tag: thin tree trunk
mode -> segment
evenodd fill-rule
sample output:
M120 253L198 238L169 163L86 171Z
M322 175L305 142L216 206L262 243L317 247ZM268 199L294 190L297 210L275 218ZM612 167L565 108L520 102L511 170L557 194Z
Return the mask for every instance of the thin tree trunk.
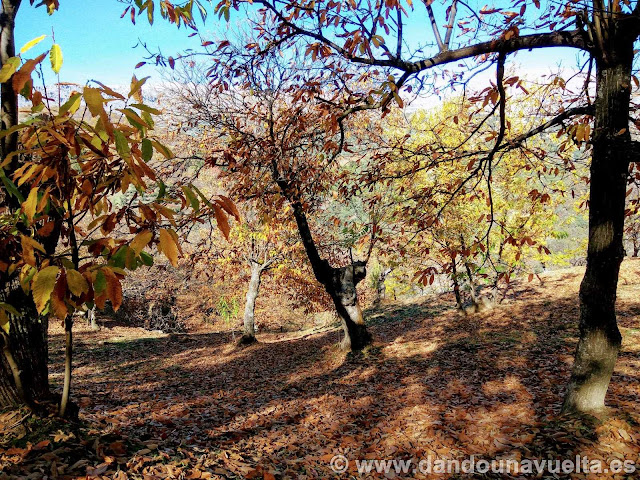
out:
M380 272L376 287L376 296L373 302L374 306L379 306L386 297L386 280L387 276L391 273L392 269L388 268Z
M616 294L619 271L624 254L623 243L625 202L630 153L623 146L631 141L628 124L633 50L633 41L618 42L614 47L606 50L618 56L613 63L605 64L601 59L597 66L596 105L591 172L588 254L586 272L580 287L580 336L576 351L573 369L562 411L588 412L604 409L605 397L621 344L621 335L617 325L615 310Z
M67 412L68 403L69 403L70 388L72 373L73 340L72 333L72 316L69 314L65 320L65 363L64 380L62 396L60 401L59 416L64 418L64 417Z
M96 309L95 304L93 307L88 310L87 311L87 317L88 323L90 327L93 331L99 331L101 328L97 321L96 313Z
M256 300L258 296L260 287L262 270L261 265L255 262L251 262L251 274L246 300L243 323L243 334L239 342L240 344L247 345L256 342L255 331L255 308Z
M452 270L452 274L454 291L457 307L460 310L462 310L462 301L460 291L460 287L458 279L458 274L457 269L456 262L453 257L451 263Z
M470 265L468 261L466 256L463 256L463 261L465 269L469 284L470 292L471 299L474 305L477 305L477 288ZM463 235L460 235L461 245L462 249L466 251L466 244Z

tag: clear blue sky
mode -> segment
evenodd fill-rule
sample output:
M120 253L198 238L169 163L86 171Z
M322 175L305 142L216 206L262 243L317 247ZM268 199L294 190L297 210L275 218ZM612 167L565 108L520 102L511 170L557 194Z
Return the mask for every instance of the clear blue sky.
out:
M126 6L114 0L64 0L60 2L60 9L50 17L43 7L35 8L25 0L20 8L16 22L16 45L17 49L30 40L45 33L49 37L35 47L29 55L33 52L38 54L50 48L52 27L55 32L56 43L60 44L63 52L64 62L61 74L61 81L83 82L89 79L95 79L107 84L127 84L134 72L138 78L150 75L158 77L157 69L147 66L134 70L135 65L142 60L146 53L141 47L133 48L140 38L147 42L151 49L161 47L165 55L171 55L190 47L197 47L201 44L197 37L188 38L189 31L183 27L179 29L163 20L156 11L156 18L153 26L149 26L146 16L137 19L136 25L132 25L129 15L119 18ZM206 24L211 25L215 22L212 15Z
M50 35L28 55L37 54L48 49L51 44L51 30L55 30L56 42L61 45L64 57L64 63L61 73L61 81L83 83L89 79L95 79L110 85L127 85L133 73L140 77L151 75L153 80L159 80L160 75L154 67L147 66L134 70L135 65L142 60L146 53L141 47L133 48L141 38L153 50L159 46L165 55L174 55L188 48L200 47L199 37L187 38L191 31L184 28L179 29L160 18L156 8L156 20L151 27L145 18L140 17L136 25L132 25L128 14L121 19L125 5L115 0L64 0L60 2L60 10L51 16L47 15L45 7L35 8L25 0L18 14L16 29L16 43L18 49L26 42L43 34ZM530 72L547 72L560 60L568 68L575 67L576 52L565 49L554 49L553 53L546 51L522 52L513 60ZM410 16L405 32L413 39L430 38L425 29L424 18ZM207 24L201 30L214 30L224 32L226 24L217 20L216 15L210 14ZM242 23L243 13L233 11L231 23ZM44 74L50 75L47 84L55 80L47 67Z

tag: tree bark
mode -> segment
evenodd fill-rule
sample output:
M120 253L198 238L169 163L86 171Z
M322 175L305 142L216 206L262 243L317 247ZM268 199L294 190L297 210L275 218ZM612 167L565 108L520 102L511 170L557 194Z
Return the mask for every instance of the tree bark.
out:
M15 276L3 276L0 298L19 310L21 317L10 316L10 327L7 341L3 344L4 354L0 356L0 407L14 406L26 402L32 404L51 400L48 379L48 347L47 340L48 320L38 314L31 298L23 292ZM2 0L0 16L0 67L5 65L8 59L15 56L15 18L21 3L21 0ZM8 129L18 124L18 98L13 89L11 81L7 81L0 86L1 107L0 118L0 129ZM15 133L0 139L0 153L3 159L17 149L18 134ZM55 249L59 232L59 221L55 230L49 237L49 241L43 244L48 253ZM3 200L11 212L20 208L20 200L10 195L5 195ZM10 165L4 167L9 172L15 170L20 161L19 155L14 157ZM14 375L17 371L18 379Z
M376 296L373 302L374 306L379 306L386 297L386 280L387 276L391 273L392 269L388 268L381 271L378 278L376 286Z
M341 348L346 351L356 351L361 350L371 343L372 338L365 325L357 294L357 284L366 277L366 263L357 261L345 267L331 269L331 280L324 286L331 297L342 324L344 333L344 337L341 343Z
M93 307L88 310L87 311L87 320L88 324L93 331L100 331L101 328L97 321L96 313L96 309L95 304Z
M10 322L9 333L5 336L4 353L0 358L0 407L6 407L44 402L51 399L48 380L48 346L47 341L48 319L38 315L30 298L25 295L20 288L9 284L10 294L5 296L4 301L16 307L21 313L21 318L9 314ZM19 376L19 382L16 381L16 372Z
M72 329L72 316L69 314L65 320L65 362L64 379L62 396L60 401L59 416L64 418L67 411L69 400L71 379L72 375L73 342Z
M366 275L366 262L354 262L350 265L338 268L331 267L328 261L321 258L314 241L302 204L296 201L290 201L299 232L313 271L316 278L324 287L331 298L342 323L345 336L340 347L345 350L357 351L362 349L371 343L372 338L365 325L358 299L356 286ZM280 184L281 188L286 195L286 187Z
M262 266L255 262L251 262L251 274L246 300L243 323L243 334L239 342L241 345L247 345L256 342L255 331L255 306L259 291L261 280Z
M629 114L633 52L633 40L625 39L607 48L607 54L597 61L596 108L593 139L593 151L590 174L591 182L590 192L589 235L586 272L580 287L580 336L576 351L573 369L562 411L592 412L603 409L605 397L621 344L621 335L617 325L615 310L616 294L620 265L624 256L623 241L626 188L629 166L629 151L624 147L631 142L628 122Z
M458 274L457 270L456 261L453 257L451 263L452 270L452 274L454 293L457 306L460 311L463 308L459 282L458 279Z
M2 11L0 15L0 67L4 65L8 59L15 56L15 18L21 2L20 0L2 0ZM12 127L18 124L18 98L13 90L12 81L7 81L1 85L1 129L4 130ZM0 150L3 158L17 149L17 142L18 134L14 133L0 139ZM14 158L14 163L18 160ZM13 171L9 167L8 171Z

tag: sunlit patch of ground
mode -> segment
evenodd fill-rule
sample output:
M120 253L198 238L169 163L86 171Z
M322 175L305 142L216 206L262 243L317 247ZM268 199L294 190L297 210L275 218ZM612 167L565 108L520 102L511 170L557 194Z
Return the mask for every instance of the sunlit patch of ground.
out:
M558 416L577 338L577 293L582 271L578 268L548 273L532 282L515 283L504 302L493 310L465 318L456 311L449 296L431 297L415 304L387 304L371 314L376 346L360 354L347 356L337 350L340 330L326 328L319 331L259 335L260 343L237 349L229 332L206 331L174 336L118 326L95 333L78 324L73 397L80 404L82 425L52 424L39 443L25 427L24 437L1 455L5 478L115 478L119 480L150 478L279 478L304 479L335 478L328 461L338 452L351 459L350 469L339 478L359 478L354 459L464 459L473 454L481 458L575 458L576 454L609 462L614 459L639 461L640 449L640 261L624 262L618 300L620 326L625 338L608 397L610 413L597 420ZM52 380L60 386L62 367L62 330L53 327ZM445 475L413 473L386 475L390 478L518 478L497 473ZM558 478L639 478L637 474L618 475L576 473ZM21 416L1 418L14 424Z

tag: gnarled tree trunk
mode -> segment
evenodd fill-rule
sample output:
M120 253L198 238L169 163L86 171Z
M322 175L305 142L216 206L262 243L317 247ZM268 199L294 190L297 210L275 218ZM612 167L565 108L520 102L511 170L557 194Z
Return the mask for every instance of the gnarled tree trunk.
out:
M356 261L350 265L339 268L331 268L331 281L325 287L333 301L337 312L341 320L345 336L341 343L341 349L355 351L360 350L371 343L371 337L365 325L357 294L357 284L366 277L366 263Z
M571 377L563 407L564 412L574 411L587 412L603 409L605 397L621 344L621 335L617 325L615 307L619 269L624 255L623 241L625 202L629 163L632 159L629 126L629 112L633 50L633 39L612 40L615 44L606 49L609 58L600 58L597 62L596 108L591 169L589 225L589 236L586 272L580 287L580 336Z

